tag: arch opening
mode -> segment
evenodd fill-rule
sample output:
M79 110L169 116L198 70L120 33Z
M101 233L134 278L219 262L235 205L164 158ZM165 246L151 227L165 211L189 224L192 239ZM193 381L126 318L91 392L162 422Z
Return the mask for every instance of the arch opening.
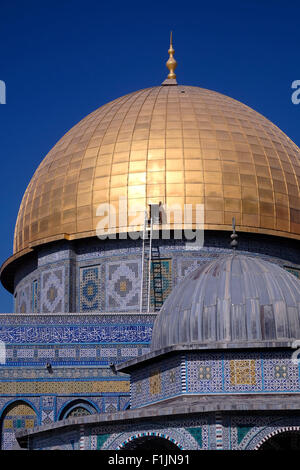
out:
M1 450L8 450L19 449L19 445L15 437L15 431L22 429L29 429L37 426L38 422L36 413L32 407L26 402L21 400L17 400L9 404L5 410L1 418Z
M74 400L64 407L59 416L59 420L66 419L72 417L77 417L90 415L96 413L97 413L97 411L94 406L93 407L90 403L83 400Z
M275 435L271 436L264 441L260 446L258 450L268 451L270 450L274 451L279 450L277 451L287 450L292 451L290 450L300 451L300 430L290 430L286 431L280 432Z
M133 439L126 443L121 447L121 450L138 450L145 451L143 450L150 451L168 451L173 452L180 451L180 448L173 442L166 438L158 436L144 436L138 437Z

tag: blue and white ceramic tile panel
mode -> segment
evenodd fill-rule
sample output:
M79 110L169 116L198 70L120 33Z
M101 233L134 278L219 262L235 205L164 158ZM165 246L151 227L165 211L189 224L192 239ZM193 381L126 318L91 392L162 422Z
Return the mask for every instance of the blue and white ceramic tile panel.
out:
M31 444L33 449L62 449L79 448L79 441L84 436L81 447L87 450L120 450L128 443L145 436L153 436L162 437L177 445L179 449L186 450L253 450L257 449L269 438L284 431L300 430L300 417L277 414L267 415L261 415L215 413L208 413L204 415L198 414L192 417L172 419L165 418L162 422L155 419L150 422L141 420L135 423L131 431L128 424L104 424L100 426L90 425L82 426L67 434L58 429L54 435L46 435L41 438L37 436Z
M105 266L106 266L105 284L106 296L105 303L106 311L118 311L135 310L139 308L141 273L141 260L136 259L134 260L124 260L117 262L106 262Z
M174 357L165 359L156 364L144 367L132 372L131 377L131 408L135 408L151 404L161 400L177 396L182 394L181 371L181 358L179 355Z
M17 308L20 313L29 313L31 309L31 283L27 281L27 282L23 284L21 289L17 292L17 300L16 302Z
M128 311L139 311L139 304L141 269L141 248L135 240L115 240L113 244L89 243L86 247L80 246L73 250L63 245L59 248L44 248L39 252L36 266L32 261L28 261L27 270L23 266L16 275L15 296L15 306L17 312L29 313L33 311L43 313L59 312L60 304L62 312L78 311L83 312ZM163 261L163 285L166 297L174 287L186 275L201 264L208 262L223 254L228 253L229 249L217 247L205 247L198 251L190 251L185 249L184 241L177 240L172 243L168 241L160 241L160 256ZM251 256L257 256L285 267L297 275L299 266L275 256L252 252ZM33 306L33 288L35 280L37 284L38 302Z
M188 352L183 356L178 353L174 356L160 360L157 358L155 364L146 365L140 370L133 371L131 375L131 402L132 408L140 407L168 399L183 394L201 394L206 395L211 394L258 393L287 393L300 391L299 366L291 361L291 351L232 352Z
M63 313L69 310L69 280L70 276L69 261L63 261L65 262L55 263L45 266L40 267L27 276L21 281L18 284L15 291L15 298L16 312L23 313ZM26 294L26 301L23 306L24 294Z
M40 290L39 288L39 284L38 280L34 280L32 284L32 312L34 313L38 313L38 309L40 304L39 300L39 294Z
M40 420L42 425L50 424L56 420L56 397L54 396L47 396L47 395L41 397L40 408L41 406L41 420Z
M98 242L79 242L71 249L67 242L40 249L36 261L28 260L17 272L15 287L15 310L21 314L0 315L0 338L7 346L6 365L0 365L0 410L2 422L11 406L26 404L35 412L37 424L48 424L59 419L75 400L87 403L98 411L103 412L126 409L129 404L129 392L118 388L119 384L128 383L128 377L122 374L115 376L108 366L111 362L119 363L148 352L155 315L139 315L139 304L141 249L140 243L130 240L115 240L105 244ZM233 353L225 352L194 352L163 360L145 370L132 381L132 389L142 382L142 393L133 397L133 407L160 401L179 393L202 394L227 393L287 393L300 391L298 366L290 362L290 351ZM165 420L163 424L159 422L140 422L132 434L126 426L110 426L86 429L85 448L121 448L129 440L150 432L166 437L183 449L232 448L256 448L269 435L284 426L299 427L298 418L238 416L216 416L212 413L185 420ZM187 274L201 265L229 251L217 245L204 248L198 252L186 250L183 241L162 241L160 248L161 258L170 260L167 275L172 288ZM63 436L58 432L55 438L34 444L38 447L77 449L82 436L77 429ZM292 262L293 252L285 248L289 261L281 259L280 247L271 248L260 240L260 249L270 254L266 255L253 251L250 255L260 257L295 271L300 267ZM15 444L8 427L15 417L7 419L6 449ZM99 386L100 392L87 391L85 384ZM24 414L22 418L15 419L16 427L31 417ZM46 362L51 362L54 372L52 376L45 367ZM104 390L107 381L113 384L110 392ZM68 388L72 381L77 384L73 391ZM56 381L57 391L52 390Z
M100 288L100 266L93 266L91 267L80 268L80 312L94 312L101 311Z
M236 352L232 353L228 352L212 353L203 354L197 353L188 353L186 356L186 368L187 392L192 394L197 393L203 394L212 393L245 393L250 392L258 393L287 392L300 391L299 372L299 366L291 361L291 351L262 351L258 352Z
M163 437L175 443L181 450L204 449L209 449L210 432L209 419L209 414L204 417L192 419L183 419L169 420L166 418L161 422L154 420L150 422L139 422L134 425L134 431L129 431L127 425L105 425L98 427L87 428L87 434L91 436L86 439L86 449L97 450L95 449L110 450L116 450L120 449L130 441L146 435L151 435Z
M300 430L300 417L293 415L285 416L278 413L270 415L245 415L234 414L231 416L226 414L223 418L223 439L225 448L235 450L256 450L269 438L284 431Z
M196 417L193 419L182 419L170 420L166 419L162 422L153 420L150 422L142 422L136 423L132 431L128 431L128 425L104 425L100 427L88 426L84 426L84 450L121 450L128 442L149 435L166 438L183 450L206 450L210 448L210 442L213 438L210 434L214 433L213 421L214 417L209 415L201 417ZM42 439L36 438L34 444L34 448L45 448L52 449L58 444L56 439L61 437L59 435L55 438L51 437Z
M99 315L91 314L0 314L0 339L6 343L6 363L0 366L0 416L2 420L8 404L21 403L25 402L36 410L37 424L48 424L53 421L57 421L71 403L79 400L92 406L101 413L126 409L130 403L129 388L129 377L125 374L115 375L108 366L112 362L121 362L149 352L149 347L155 315L123 314L107 314ZM53 374L49 374L45 366L48 361L52 364ZM69 394L70 386L74 392ZM110 383L109 392L106 383ZM7 445L12 446L14 441Z
M65 266L58 268L54 269L50 269L42 272L41 279L41 308L43 312L50 313L64 313L65 309Z
M160 274L162 289L162 297L163 302L172 291L173 287L173 278L174 278L173 274L172 263L173 259L166 259L162 258L160 265ZM154 286L153 275L151 271L150 294L150 305L155 307L155 297ZM151 267L153 271L153 263Z

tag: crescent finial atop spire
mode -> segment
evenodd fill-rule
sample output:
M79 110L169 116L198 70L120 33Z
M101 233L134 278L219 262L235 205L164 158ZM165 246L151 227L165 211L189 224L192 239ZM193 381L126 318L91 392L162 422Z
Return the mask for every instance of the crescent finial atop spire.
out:
M167 69L168 67L169 73L167 78L163 83L163 85L177 85L175 70L177 66L177 62L174 57L173 55L175 51L173 48L172 39L172 32L171 30L170 37L170 46L168 51L169 55L169 59L166 63Z

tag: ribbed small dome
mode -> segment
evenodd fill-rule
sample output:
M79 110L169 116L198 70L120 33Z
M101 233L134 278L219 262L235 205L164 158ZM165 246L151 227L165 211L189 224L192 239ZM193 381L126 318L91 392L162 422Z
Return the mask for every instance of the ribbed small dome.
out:
M155 322L152 338L151 351L175 345L196 343L200 344L262 342L280 340L288 340L300 338L300 281L294 276L279 266L257 258L233 253L200 267L186 277L170 295L164 304Z

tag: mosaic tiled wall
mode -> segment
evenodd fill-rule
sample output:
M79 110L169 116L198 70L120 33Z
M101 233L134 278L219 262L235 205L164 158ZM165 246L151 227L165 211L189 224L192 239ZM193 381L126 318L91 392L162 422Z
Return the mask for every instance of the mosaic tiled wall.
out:
M175 357L163 360L159 364L150 366L143 367L139 370L133 371L131 375L131 408L134 408L179 395L182 393L181 374L181 356L175 356Z
M38 312L39 302L39 288L38 281L36 280L34 280L32 284L32 311L33 313L37 313Z
M31 295L31 286L29 282L27 282L20 291L17 296L16 303L17 308L20 313L25 313L30 312L31 308L31 301L30 303Z
M220 353L209 353L205 356L200 357L195 354L187 354L186 359L186 370L187 392L204 394L209 393L239 393L250 392L263 393L300 391L299 370L298 364L293 363L291 359L291 351L273 352L263 352L233 353L228 352Z
M37 424L48 424L64 417L67 409L76 404L73 413L79 413L82 408L94 409L101 413L123 410L128 407L130 399L129 377L125 374L116 374L108 367L111 362L121 362L149 352L149 347L155 315L123 314L97 315L91 314L13 315L0 314L0 339L6 343L6 363L0 365L0 416L3 422L7 405L23 399L36 413ZM2 432L11 432L3 442L4 449L9 447L18 422L17 417L8 431L8 423ZM50 374L46 367L47 362L51 363L52 369Z
M159 278L161 282L162 290L161 288L162 300L165 301L168 296L171 292L173 287L172 264L172 259L160 259L160 273ZM155 308L155 294L156 296L155 289L153 278L153 264L152 262L151 270L150 293L150 306Z
M80 312L96 312L101 310L100 297L100 271L99 266L95 266L91 267L80 268Z
M263 416L247 414L241 415L235 413L231 415L225 414L223 419L224 425L224 431L223 435L224 445L227 448L235 450L257 450L266 441L279 433L294 430L300 432L300 416L296 414L292 416L282 415L274 413L272 416Z
M106 263L106 274L105 279L106 299L105 303L106 311L116 311L114 310L122 311L138 309L139 305L141 272L141 261L137 259L133 261L127 261L125 260L117 262L110 262Z
M66 449L79 448L80 436L85 436L82 442L82 448L86 450L119 450L125 447L127 443L150 435L160 437L172 442L182 450L256 450L267 440L281 432L294 431L300 432L300 416L276 413L268 414L237 412L231 413L212 412L208 413L192 415L175 419L171 416L160 421L156 418L150 422L141 420L137 423L117 424L86 425L82 427L77 427L71 431L63 432L59 429L52 433L34 437L31 444L33 449Z
M48 313L63 313L65 305L64 306L65 292L65 271L64 267L55 269L51 269L43 272L41 278L41 311Z
M276 392L285 393L300 392L299 368L298 364L293 363L291 356L291 351L271 352L266 351L256 352L211 352L201 353L192 352L180 357L179 353L171 358L166 358L162 360L157 359L153 365L143 366L141 370L133 371L131 378L132 408L143 406L183 394L194 394L247 393L272 393Z
M32 260L26 261L27 265L21 268L16 274L15 297L15 311L24 313L39 312L43 313L79 311L84 313L90 312L139 311L140 302L141 264L141 246L137 241L131 240L115 241L108 244L82 242L77 244L76 249L67 249L58 245L55 252L55 245L50 249L43 248L38 255L38 261L35 265ZM159 248L162 270L163 300L167 297L173 288L190 272L200 265L208 262L223 254L228 253L228 249L216 246L204 247L200 250L196 251L185 249L185 244L180 240L171 242L161 240ZM273 250L277 256L252 252L252 256L257 256L283 266L298 277L300 265L281 259L282 251ZM154 307L153 281L151 285L150 300L151 308Z
M29 429L32 428L38 424L37 416L35 412L32 407L25 403L16 402L15 404L11 404L4 412L2 418L2 428L1 445L1 449L12 450L17 443L15 437L15 430L19 430L23 428Z

